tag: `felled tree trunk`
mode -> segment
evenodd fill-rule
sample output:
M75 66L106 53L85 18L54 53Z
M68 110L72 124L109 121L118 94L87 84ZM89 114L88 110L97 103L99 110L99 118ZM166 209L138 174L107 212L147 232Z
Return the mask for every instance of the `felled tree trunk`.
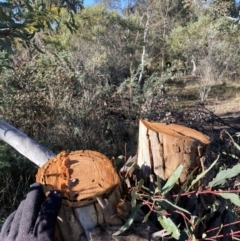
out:
M143 171L144 178L154 173L164 180L168 179L180 164L182 164L184 168L180 177L180 182L184 182L186 180L187 176L194 168L202 166L206 153L206 149L211 140L207 136L197 131L180 125L172 124L149 122L145 120L140 120L139 127L139 141L137 155L137 163Z

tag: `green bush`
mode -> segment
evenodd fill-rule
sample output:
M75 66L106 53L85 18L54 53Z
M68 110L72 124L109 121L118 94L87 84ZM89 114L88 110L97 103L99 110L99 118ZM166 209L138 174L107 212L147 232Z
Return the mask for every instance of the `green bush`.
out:
M4 221L7 216L17 208L19 204L22 199L24 194L26 194L30 184L34 182L35 178L34 176L37 169L35 165L28 160L25 159L12 148L1 142L0 145L0 218L1 216L0 225Z

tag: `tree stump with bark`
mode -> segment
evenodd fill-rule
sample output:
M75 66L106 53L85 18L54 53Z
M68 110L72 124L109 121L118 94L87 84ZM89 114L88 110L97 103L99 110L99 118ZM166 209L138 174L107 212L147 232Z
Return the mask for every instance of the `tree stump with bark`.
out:
M139 127L139 131L137 157L137 163L143 171L143 176L146 177L152 174L158 175L162 179L167 180L181 163L184 167L179 180L181 183L185 181L190 172L197 167L204 168L203 165L205 159L207 147L210 143L209 137L193 129L174 124L170 124L153 122L149 122L145 120L140 120Z
M64 151L44 164L38 171L36 177L36 181L42 183L46 195L52 190L56 189L61 190L63 197L63 204L59 213L57 233L56 234L56 240L61 241L82 241L90 238L89 232L98 226L115 225L122 225L123 221L118 217L118 209L121 209L121 203L122 193L118 175L110 160L102 154L94 151L84 150L86 151L77 151L68 153Z
M122 217L128 215L130 210L129 205L123 201L123 195L119 177L109 159L100 153L86 150L87 151L63 152L51 159L39 169L36 178L37 182L41 182L46 193L53 189L58 189L62 191L63 195L63 205L60 211L56 239L60 241L70 240L75 241L92 240L96 238L96 227L105 227L105 231L101 233L105 238L109 235L109 240L113 239L112 231L124 223ZM196 167L200 166L204 159L207 146L210 142L208 137L192 129L182 126L172 124L168 125L164 123L151 123L144 120L140 120L139 131L139 144L137 152L137 163L142 170L145 179L149 178L151 174L156 175L165 180L168 179L179 165L183 164L184 168L180 178L180 182L184 182L189 172ZM119 236L116 240L122 240ZM108 227L110 224L113 228Z

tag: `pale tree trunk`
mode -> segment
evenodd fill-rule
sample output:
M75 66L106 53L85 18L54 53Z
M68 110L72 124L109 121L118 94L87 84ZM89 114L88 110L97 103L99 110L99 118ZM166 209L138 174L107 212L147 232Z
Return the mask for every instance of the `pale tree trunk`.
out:
M149 7L147 10L147 13L145 14L146 18L146 22L144 32L143 41L142 54L141 59L140 72L138 81L138 85L142 88L144 83L143 82L143 75L146 63L145 59L146 57L146 47L148 40L148 34L149 30L150 20L151 9Z
M40 144L35 141L19 130L7 123L1 120L0 121L0 139L7 143L15 149L21 154L36 164L36 165L41 166L49 159L55 156L55 155L52 151Z

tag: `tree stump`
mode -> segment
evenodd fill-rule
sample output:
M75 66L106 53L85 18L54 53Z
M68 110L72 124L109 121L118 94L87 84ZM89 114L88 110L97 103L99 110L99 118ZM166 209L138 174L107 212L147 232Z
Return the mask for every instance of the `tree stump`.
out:
M181 183L185 181L189 173L195 168L201 166L205 158L207 148L210 142L210 138L207 136L193 129L174 124L170 124L153 122L149 122L145 120L140 120L139 127L139 140L137 154L137 163L143 171L143 176L147 177L151 174L155 174L164 180L168 179L181 163L184 167L180 178Z
M56 241L84 241L90 239L89 232L98 226L115 225L122 225L123 221L117 216L117 208L121 202L122 195L121 188L119 181L119 177L114 168L110 160L105 156L98 152L86 150L77 151L68 153L64 151L48 161L40 168L38 170L36 177L36 181L41 183L46 194L48 194L50 190L61 190L63 197L63 204L58 217L58 227L56 235Z
M65 241L67 240L78 241L93 240L95 227L105 227L109 231L108 226L111 225L115 227L123 224L123 220L120 212L125 213L123 209L124 206L119 177L110 160L102 154L94 151L86 151L63 152L46 162L38 171L36 178L37 182L41 182L46 195L50 190L57 189L62 190L63 198L63 205L59 214L58 224L57 241ZM164 123L151 123L144 120L140 120L139 131L139 144L137 152L137 163L140 167L145 177L155 174L164 180L168 179L179 165L182 164L184 168L180 178L180 182L184 182L189 172L196 167L200 166L205 156L207 146L210 142L209 138L201 133L186 127L172 124L168 125Z

